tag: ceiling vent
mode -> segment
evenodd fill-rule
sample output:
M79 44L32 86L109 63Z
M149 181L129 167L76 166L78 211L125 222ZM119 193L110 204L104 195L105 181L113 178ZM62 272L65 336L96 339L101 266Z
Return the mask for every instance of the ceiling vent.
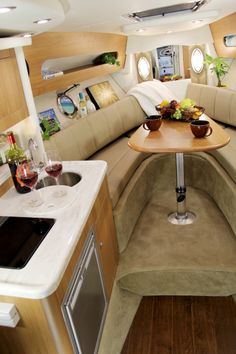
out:
M196 11L207 2L207 0L203 0L201 1L196 1L185 3L177 4L175 5L158 8L148 10L139 12L132 13L127 16L129 19L133 19L137 21L143 21L152 19L160 16L162 17L173 14L180 13L191 13Z

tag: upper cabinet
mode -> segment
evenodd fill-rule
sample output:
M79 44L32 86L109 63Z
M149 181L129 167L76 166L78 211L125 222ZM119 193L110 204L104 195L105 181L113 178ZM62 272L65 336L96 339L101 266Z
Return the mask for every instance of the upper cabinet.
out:
M235 35L236 33L236 12L232 14L221 19L220 20L210 24L210 27L214 41L214 43L217 55L221 57L228 58L236 58L236 46L232 46L227 47L225 44L224 37L230 35Z
M40 95L47 92L64 88L74 83L81 82L96 77L109 74L117 71L123 68L125 63L125 54L126 50L127 36L121 35L104 33L62 32L48 32L33 37L31 46L24 48L25 57L29 66L30 79L34 96ZM45 62L58 59L69 60L73 57L79 56L92 55L96 56L105 52L117 52L120 65L103 64L99 65L91 64L74 67L63 71L63 75L54 77L44 80L42 71Z
M8 129L20 121L24 119L29 115L22 86L20 76L16 59L15 53L13 49L0 50L0 75L1 73L0 88L0 132L4 131Z

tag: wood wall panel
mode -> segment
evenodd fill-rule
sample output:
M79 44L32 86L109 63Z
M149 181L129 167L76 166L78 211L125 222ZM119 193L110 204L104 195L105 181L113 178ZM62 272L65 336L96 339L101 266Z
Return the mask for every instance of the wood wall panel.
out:
M0 197L5 193L13 186L13 182L12 177L9 177L4 183L0 185Z
M84 81L91 78L115 72L123 68L125 63L125 57L127 36L107 33L94 33L72 32L47 32L34 37L33 37L31 46L24 47L24 51L26 59L29 65L30 73L30 77L33 93L35 96L54 90L62 89L74 83ZM41 69L43 64L46 60L61 58L66 58L82 55L92 55L96 56L104 52L114 52L114 51L118 52L118 59L120 62L120 66L104 64L106 65L91 65L84 67L79 67L69 71L62 76L45 80L42 79Z
M1 132L11 127L20 121L24 119L29 115L22 86L21 80L15 55L14 50L5 50L0 52L0 72L1 76L0 85L0 132Z
M236 58L236 47L226 47L224 44L223 39L225 35L236 34L236 12L226 17L225 17L218 21L211 23L210 26L211 31L214 42L216 52L218 56L226 58Z

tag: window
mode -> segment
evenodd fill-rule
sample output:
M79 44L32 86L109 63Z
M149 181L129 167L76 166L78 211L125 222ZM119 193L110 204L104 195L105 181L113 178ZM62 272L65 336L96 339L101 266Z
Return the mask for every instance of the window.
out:
M236 47L236 34L231 34L233 35L228 35L224 36L224 45L227 47Z
M204 56L202 50L200 48L196 48L192 51L191 58L191 64L192 68L195 73L200 74L202 72L204 65Z
M137 63L138 68L138 72L142 80L147 80L150 74L151 68L150 69L150 64L147 58L143 56L141 56L138 61L138 65Z

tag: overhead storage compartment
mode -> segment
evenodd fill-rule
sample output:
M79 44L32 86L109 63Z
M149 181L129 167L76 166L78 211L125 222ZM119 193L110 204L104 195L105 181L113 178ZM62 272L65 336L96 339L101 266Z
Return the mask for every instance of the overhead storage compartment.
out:
M32 38L32 46L24 48L25 57L29 66L30 79L34 96L40 95L47 92L64 88L72 84L84 81L92 78L109 74L118 71L124 67L125 59L127 36L114 34L102 33L68 32L50 32L41 34ZM62 58L66 61L77 56L94 55L94 57L106 52L117 52L117 59L120 65L102 64L91 64L74 66L49 79L44 79L42 73L44 62Z
M227 46L224 40L225 36L234 35L236 34L236 29L235 25L236 17L236 12L232 14L210 24L210 27L214 41L214 43L217 55L221 57L235 59L236 55L236 46Z

